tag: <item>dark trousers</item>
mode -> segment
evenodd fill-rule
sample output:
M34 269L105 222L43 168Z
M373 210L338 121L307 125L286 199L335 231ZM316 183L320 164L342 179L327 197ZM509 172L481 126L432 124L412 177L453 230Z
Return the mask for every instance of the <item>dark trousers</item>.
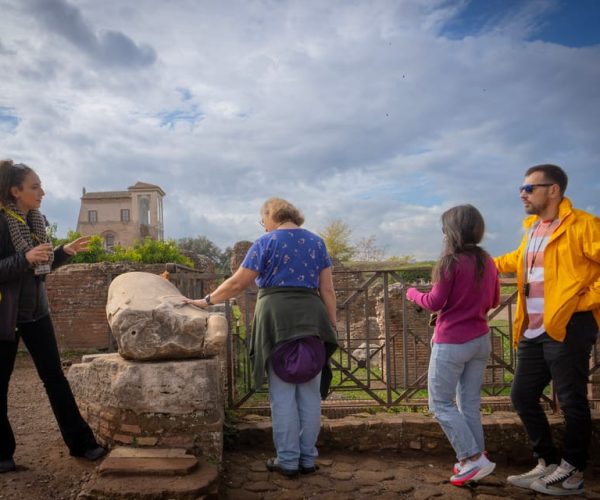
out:
M511 392L512 403L523 423L532 445L535 457L544 459L547 464L560 462L561 457L552 440L549 423L540 403L540 398L544 389L552 380L565 421L565 428L562 458L581 471L586 467L592 427L589 403L587 397L587 386L589 375L589 364L591 349L596 340L598 327L591 312L575 313L567 326L567 333L565 341L561 343L551 339L546 335L533 340L522 339L518 347L518 362Z
M40 378L43 383L64 440L70 451L71 455L80 456L87 450L97 446L93 433L81 416L68 382L63 373L53 327L49 314L35 322L18 324L17 339L13 342L5 341L0 341L0 460L12 459L16 446L14 435L7 414L7 406L9 382L14 366L19 339L22 338L33 360ZM30 417L36 418L35 414Z

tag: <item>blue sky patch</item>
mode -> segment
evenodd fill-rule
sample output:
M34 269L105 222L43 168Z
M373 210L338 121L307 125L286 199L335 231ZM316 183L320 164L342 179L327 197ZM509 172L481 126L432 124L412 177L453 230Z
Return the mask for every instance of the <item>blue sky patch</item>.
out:
M596 0L559 1L560 8L549 14L544 25L533 39L550 42L572 47L580 47L596 45L600 44L600 2Z
M3 128L8 128L9 131L14 131L17 127L20 121L20 119L14 113L14 109L0 106L0 125Z
M477 36L494 31L512 33L511 26L521 31L523 38L529 41L543 41L571 47L582 47L600 44L600 0L542 0L535 3L521 0L471 0L458 15L442 29L442 35L452 39L462 39L469 36Z
M182 101L188 101L192 98L192 94L190 90L188 88L180 87L175 90L180 94Z
M204 115L195 105L192 108L188 110L178 109L161 112L156 116L159 118L161 127L172 128L179 122L186 122L193 126L203 119Z

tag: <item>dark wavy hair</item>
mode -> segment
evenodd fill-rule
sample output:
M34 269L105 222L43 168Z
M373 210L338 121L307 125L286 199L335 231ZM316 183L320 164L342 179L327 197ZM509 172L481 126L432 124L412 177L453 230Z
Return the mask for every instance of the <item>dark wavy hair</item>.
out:
M26 165L21 163L15 164L10 158L5 160L0 160L0 206L5 206L10 203L15 201L14 197L11 192L11 187L16 187L21 188L25 178L33 169Z
M432 280L435 284L444 276L448 275L461 254L471 255L475 259L477 280L480 281L484 273L486 260L489 255L485 250L477 245L482 241L485 230L485 223L481 214L473 205L467 204L453 207L442 214L441 219L443 232L445 236L445 241L441 256L434 268L432 274Z

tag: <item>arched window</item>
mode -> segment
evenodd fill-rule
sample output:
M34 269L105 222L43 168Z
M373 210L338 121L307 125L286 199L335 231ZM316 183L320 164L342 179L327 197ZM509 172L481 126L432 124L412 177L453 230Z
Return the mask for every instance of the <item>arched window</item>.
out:
M109 233L104 236L104 242L106 250L111 250L114 248L115 242L115 235L110 233Z
M148 197L140 197L138 202L139 214L139 220L140 224L145 225L150 225L150 205Z

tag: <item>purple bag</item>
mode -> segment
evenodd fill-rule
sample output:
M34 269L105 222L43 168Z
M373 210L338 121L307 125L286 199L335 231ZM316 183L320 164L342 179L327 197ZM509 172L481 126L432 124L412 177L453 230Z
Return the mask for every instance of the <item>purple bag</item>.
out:
M277 376L287 383L298 384L306 383L315 377L323 368L325 364L326 358L325 348L323 343L318 337L310 336L292 340L281 345L276 348L271 355L270 359L271 365Z

